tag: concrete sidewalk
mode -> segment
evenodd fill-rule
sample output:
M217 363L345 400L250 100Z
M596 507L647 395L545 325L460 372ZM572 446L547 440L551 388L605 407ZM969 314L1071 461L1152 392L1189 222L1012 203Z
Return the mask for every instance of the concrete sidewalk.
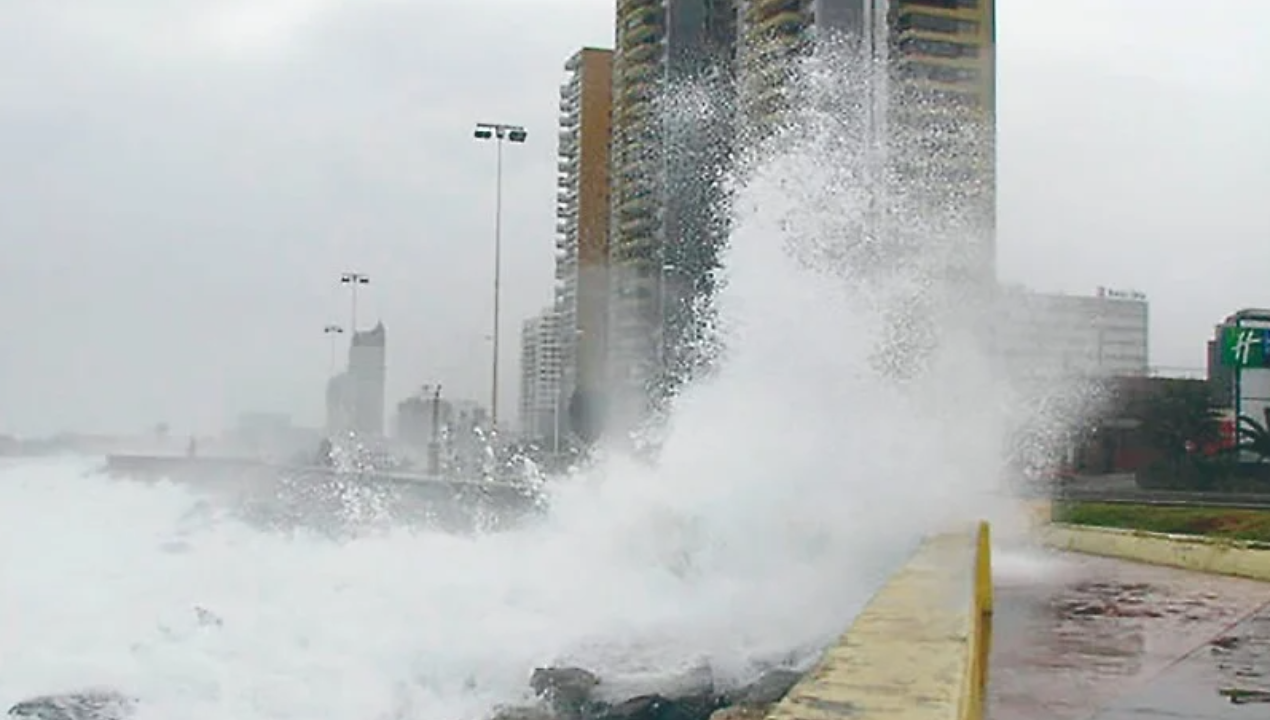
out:
M1039 550L997 551L994 643L990 666L988 719L995 720L1150 720L1156 718L1225 719L1270 716L1270 704L1233 704L1221 690L1270 691L1270 657L1270 584L1072 554L1057 554Z

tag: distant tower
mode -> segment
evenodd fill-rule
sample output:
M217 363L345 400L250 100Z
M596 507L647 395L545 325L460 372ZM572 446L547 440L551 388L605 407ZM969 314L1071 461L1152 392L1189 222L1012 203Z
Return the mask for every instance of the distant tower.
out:
M328 435L333 435L346 432L351 429L351 383L349 374L345 372L334 376L328 381L326 393L326 431Z
M382 438L384 434L386 363L386 330L380 321L371 330L354 332L349 351L348 387L351 410L352 429L366 437Z

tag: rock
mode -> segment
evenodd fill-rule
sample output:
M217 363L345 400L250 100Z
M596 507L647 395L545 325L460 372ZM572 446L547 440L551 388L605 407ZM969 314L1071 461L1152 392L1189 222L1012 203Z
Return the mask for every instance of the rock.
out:
M722 704L721 699L713 695L696 696L672 699L659 694L651 694L633 698L609 706L594 715L594 720L707 720Z
M598 677L585 669L573 667L536 668L531 675L530 685L536 695L549 704L555 715L566 718L578 718L585 714L591 704L592 690L601 683Z
M709 720L764 720L770 708L766 706L757 706L735 705L716 710L709 716Z
M133 714L136 708L136 701L113 690L88 690L79 692L41 696L22 701L9 708L8 715L15 718L27 718L33 720L125 720Z
M780 701L802 677L802 673L788 669L773 669L765 672L754 682L730 694L731 704L753 707L767 707Z
M223 626L223 619L213 612L201 606L195 606L194 608L197 621L200 626L209 627L218 627Z
M555 716L550 709L542 705L532 705L530 706L510 706L498 708L489 720L554 720Z

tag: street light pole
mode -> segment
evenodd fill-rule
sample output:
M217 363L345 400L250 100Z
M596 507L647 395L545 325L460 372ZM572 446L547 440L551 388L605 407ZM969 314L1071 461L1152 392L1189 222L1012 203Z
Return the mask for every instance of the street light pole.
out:
M369 285L370 279L368 275L358 272L346 272L340 275L340 284L349 285L351 293L351 300L350 321L349 330L355 334L357 330L357 299L358 287L361 285Z
M473 136L479 140L493 140L496 147L496 168L493 291L493 329L491 375L491 398L490 407L491 429L497 429L498 420L500 328L501 272L501 217L502 195L502 142L524 143L527 138L527 132L522 126L499 123L489 123L477 122Z
M334 324L327 324L323 330L324 334L330 337L330 357L328 373L333 378L337 361L337 336L343 334L344 330L341 326Z

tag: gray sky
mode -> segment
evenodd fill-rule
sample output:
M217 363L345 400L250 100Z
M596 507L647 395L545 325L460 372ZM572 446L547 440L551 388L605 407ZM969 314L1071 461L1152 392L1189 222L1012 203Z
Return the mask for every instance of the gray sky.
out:
M514 414L520 320L550 301L554 228L555 122L562 62L577 46L611 44L612 3L595 0L205 0L5 0L0 20L0 319L0 432L42 433L64 428L133 430L169 420L177 431L218 429L242 410L282 410L316 423L329 362L324 323L347 323L348 299L335 280L342 270L362 270L374 278L358 313L365 324L382 317L389 329L390 402L421 383L441 380L451 395L487 400L494 148L471 140L471 123L479 119L521 122L530 128L530 144L508 148L505 181L504 415ZM1012 0L1000 8L1000 257L1003 276L1043 289L1090 293L1097 284L1145 290L1152 300L1153 365L1198 367L1211 325L1237 306L1270 305L1270 209L1270 4L1256 0L1220 0L1204 6L1167 0Z

